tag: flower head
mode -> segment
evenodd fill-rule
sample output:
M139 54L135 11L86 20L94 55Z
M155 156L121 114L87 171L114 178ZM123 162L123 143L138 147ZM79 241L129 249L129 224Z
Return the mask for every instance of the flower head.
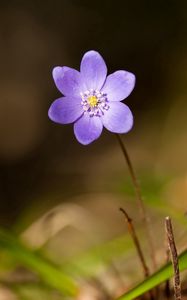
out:
M58 89L63 95L63 97L56 99L51 105L48 113L50 119L57 123L64 124L74 123L74 133L77 139L81 144L86 145L94 141L102 134L103 126L110 131L116 133L126 133L132 128L133 122L133 116L128 106L121 102L123 100L129 96L133 89L135 84L135 78L134 74L123 70L117 71L107 77L107 68L105 62L99 53L95 51L89 51L84 54L81 62L80 71L67 67L55 67L53 70L53 79Z

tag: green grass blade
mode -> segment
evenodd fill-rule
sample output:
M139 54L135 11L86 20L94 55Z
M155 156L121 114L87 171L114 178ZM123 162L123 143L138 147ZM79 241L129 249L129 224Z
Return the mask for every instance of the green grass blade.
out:
M173 268L171 263L168 263L168 264L164 266L148 278L134 288L129 291L123 295L118 298L118 300L130 300L134 299L139 296L143 294L156 286L160 284L168 279L173 276ZM180 271L187 269L187 250L184 250L179 257L179 265Z
M49 286L58 290L66 295L77 295L77 289L76 285L72 279L65 274L55 265L42 257L38 254L33 252L22 244L19 240L14 237L13 235L6 231L1 229L0 232L0 248L4 249L8 254L12 256L20 263L27 267L32 271L39 275L40 278Z

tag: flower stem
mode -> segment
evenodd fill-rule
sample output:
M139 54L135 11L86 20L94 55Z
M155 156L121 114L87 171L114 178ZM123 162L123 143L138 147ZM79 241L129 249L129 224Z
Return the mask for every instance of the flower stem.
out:
M116 136L123 154L127 164L131 178L134 187L135 193L137 198L140 211L145 228L150 250L150 253L154 270L156 269L156 264L155 253L152 239L149 227L146 211L142 197L141 192L140 186L138 181L131 161L125 146L121 137L119 134L116 134Z

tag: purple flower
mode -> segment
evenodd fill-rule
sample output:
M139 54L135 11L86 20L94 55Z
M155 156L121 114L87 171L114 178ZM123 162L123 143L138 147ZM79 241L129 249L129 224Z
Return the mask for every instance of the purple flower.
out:
M133 116L128 106L121 102L123 99L127 98L134 88L135 82L135 76L131 73L123 70L117 71L107 77L107 68L105 62L99 53L95 51L89 51L84 54L81 62L80 71L67 67L55 67L53 70L53 79L58 89L64 96L54 101L50 107L48 113L50 119L57 123L64 124L74 123L74 133L77 139L81 144L86 145L94 141L102 134L103 126L110 131L116 133L126 133L132 128L133 122Z

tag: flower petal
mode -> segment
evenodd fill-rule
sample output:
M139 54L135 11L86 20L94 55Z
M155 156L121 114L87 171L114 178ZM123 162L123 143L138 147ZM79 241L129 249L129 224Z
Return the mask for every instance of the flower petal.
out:
M66 96L80 96L80 93L85 91L86 87L83 82L80 72L77 71L77 70L67 67L60 67L58 66L53 69L52 75L56 85L60 92Z
M77 120L83 113L83 111L80 98L72 97L61 97L53 102L50 107L48 113L49 118L53 121L57 123L64 124L68 124L73 122Z
M96 89L100 90L102 87L105 81L107 73L107 68L105 62L101 56L98 52L91 50L93 51L88 51L83 57L81 63L80 70L86 84L88 90L92 89Z
M110 102L109 104L110 108L106 111L102 117L103 124L105 128L112 132L117 133L124 133L129 132L133 125L133 116L128 106L123 103L119 102Z
M101 135L103 127L102 122L100 117L96 116L90 117L88 113L85 113L82 117L75 122L74 127L74 133L77 139L81 144L86 145L90 144L92 142L97 139Z
M135 84L135 75L129 72L125 71L117 71L107 77L106 81L103 88L102 87L102 92L106 93L109 101L119 101L123 100L129 96L133 89Z

